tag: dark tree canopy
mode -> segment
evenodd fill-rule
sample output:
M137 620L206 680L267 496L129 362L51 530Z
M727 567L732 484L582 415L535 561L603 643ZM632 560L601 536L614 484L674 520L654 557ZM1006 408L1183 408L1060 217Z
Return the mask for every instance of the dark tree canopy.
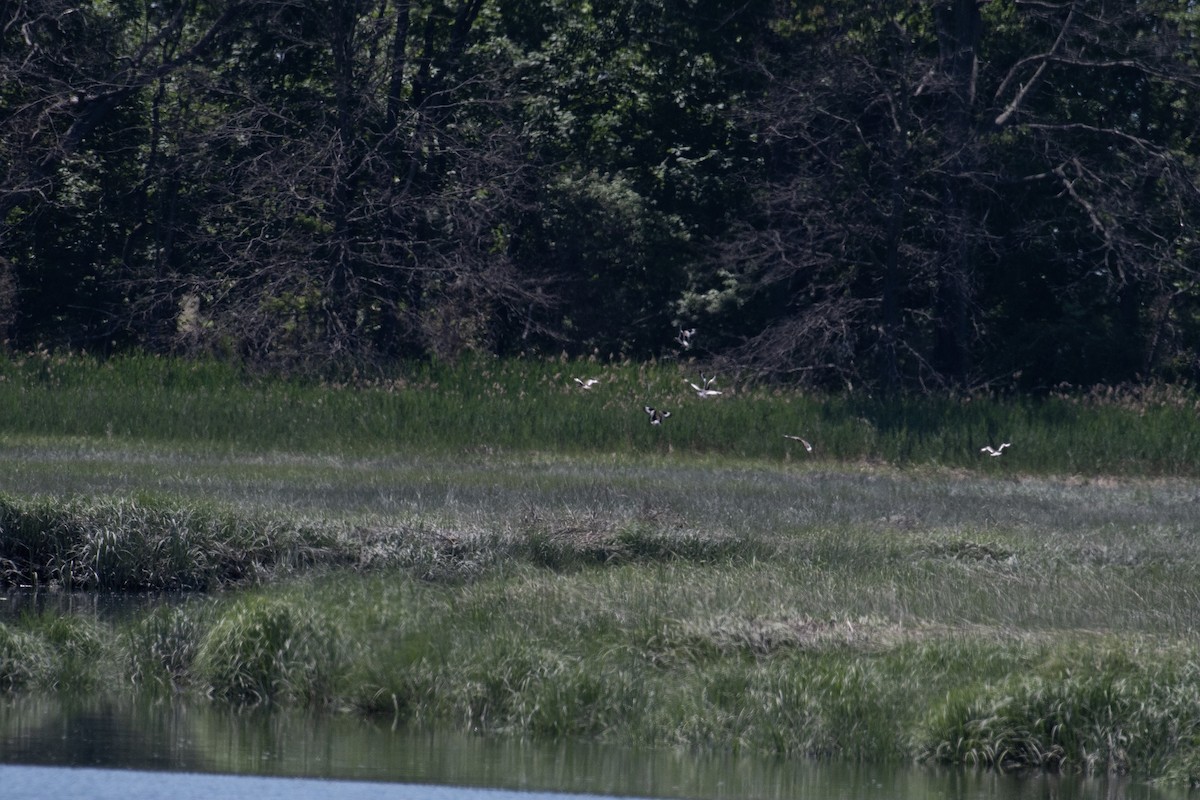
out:
M733 4L709 0L194 0L69 3L62 0L23 0L0 5L0 335L13 350L38 346L212 354L285 369L323 371L477 352L652 357L676 354L679 327L698 328L690 353L765 379L893 392L1200 378L1197 150L1200 9L1185 0L755 0Z

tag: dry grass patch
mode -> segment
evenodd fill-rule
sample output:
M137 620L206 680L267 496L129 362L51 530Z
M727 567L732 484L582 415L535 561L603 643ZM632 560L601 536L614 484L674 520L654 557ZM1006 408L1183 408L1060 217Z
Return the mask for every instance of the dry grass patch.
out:
M910 635L902 626L882 620L866 618L834 620L798 616L774 618L744 617L730 615L707 621L685 623L681 636L686 641L702 642L722 653L744 652L762 657L786 649L820 651L841 648L853 648L861 652L877 651L896 644Z

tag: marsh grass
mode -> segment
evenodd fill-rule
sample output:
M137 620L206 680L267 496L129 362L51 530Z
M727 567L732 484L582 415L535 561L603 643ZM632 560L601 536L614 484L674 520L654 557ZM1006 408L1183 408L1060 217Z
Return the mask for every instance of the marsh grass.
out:
M23 689L47 689L67 693L94 690L116 674L115 654L107 639L111 630L90 617L78 615L38 614L24 616L18 623L0 623L0 689L7 691Z
M131 683L152 690L174 691L187 688L192 684L196 658L206 631L212 626L212 604L190 601L163 605L149 612L128 626L125 645L127 667Z
M864 396L824 396L722 379L723 397L699 400L688 386L703 366L695 363L607 364L553 360L468 360L450 364L412 365L389 376L346 384L276 379L251 375L224 364L131 355L101 362L85 357L41 352L0 362L0 432L8 435L183 445L226 451L273 451L375 456L396 451L487 454L535 451L670 456L712 456L806 462L882 462L900 466L932 464L1003 476L1016 473L1196 475L1200 446L1200 398L1186 389L1158 387L1066 392L1043 398L904 398L885 400ZM646 404L674 411L666 425L650 427L641 408ZM1014 446L999 460L982 456L980 446L1012 440ZM817 446L811 455L782 437L786 433L803 435ZM603 383L589 391L580 391L571 378L596 375Z
M51 684L52 664L51 652L47 643L39 637L12 625L0 623L0 690L7 692Z
M211 694L237 702L287 701L319 704L329 698L341 667L345 646L335 626L309 603L251 595L238 599L220 613L215 622L206 632L195 654L195 672Z
M564 570L513 557L466 581L431 581L409 571L315 574L259 590L195 599L111 623L116 633L68 636L30 617L3 628L24 655L11 661L25 665L8 690L52 685L68 660L66 642L77 636L93 662L125 665L112 682L210 696L223 702L334 707L382 718L383 722L542 738L580 736L613 743L861 760L916 760L1008 768L1033 766L1091 773L1128 772L1192 782L1200 714L1195 636L1133 630L1136 618L1098 629L1102 617L1129 598L1089 611L1088 626L993 620L994 610L918 599L927 584L964 565L953 559L931 557L913 570L854 561L817 568L784 560L689 561L673 557L650 561L582 561ZM1009 572L991 591L1000 606L1040 590L1047 605L1062 599L1041 574L1019 582ZM1182 618L1193 618L1194 610L1175 607Z
M403 376L350 386L266 380L216 365L138 358L99 362L41 354L0 365L0 428L8 494L0 497L0 578L45 589L202 590L213 594L116 621L32 616L0 622L0 691L128 685L243 704L296 704L347 709L393 721L544 738L583 736L612 742L857 759L894 759L1161 775L1181 784L1200 780L1199 677L1195 454L1200 441L1194 396L1178 390L1071 393L1039 400L825 398L722 380L723 397L701 402L685 384L696 366L494 361L418 367ZM660 428L647 425L643 403L674 411ZM814 454L796 450L782 433L802 434L818 445ZM982 457L979 445L1013 440L1000 459ZM570 378L600 376L601 387L582 393Z
M808 591L774 575L778 592L769 599L742 569L706 586L695 581L706 570L693 565L594 567L568 580L554 573L526 569L452 590L379 578L351 588L307 583L302 592L320 606L335 599L361 654L344 677L342 700L360 711L422 724L452 724L468 730L539 736L581 735L614 742L856 759L910 759L1011 768L1033 766L1097 773L1134 771L1153 776L1168 764L1185 762L1199 721L1193 649L1153 637L1062 630L1031 634L1019 629L796 613ZM752 600L728 590L749 583Z
M356 524L343 521L276 517L219 512L211 515L165 504L147 505L106 500L60 504L45 500L21 501L10 498L2 504L4 516L0 526L0 585L75 590L166 591L208 591L230 586L269 583L303 571L340 568L371 570L401 567L427 580L458 581L473 579L492 566L517 559L566 570L597 562L684 559L705 561L744 557L736 538L707 535L693 531L672 535L636 527L521 527L508 532L446 530L424 526Z
M318 561L334 563L344 559L334 527L313 527L267 515L239 515L214 508L150 499L111 498L20 498L0 496L0 582L21 586L47 586L70 589L161 590L208 590L235 583L251 582L314 565Z
M945 762L1006 767L1072 767L1089 773L1166 772L1169 764L1192 759L1200 723L1197 665L1192 656L1158 650L1153 659L1141 657L1129 648L1106 643L1090 651L1059 650L1024 673L1011 675L997 682L960 687L932 708L917 730L921 757ZM1193 783L1200 775L1193 772L1187 779Z

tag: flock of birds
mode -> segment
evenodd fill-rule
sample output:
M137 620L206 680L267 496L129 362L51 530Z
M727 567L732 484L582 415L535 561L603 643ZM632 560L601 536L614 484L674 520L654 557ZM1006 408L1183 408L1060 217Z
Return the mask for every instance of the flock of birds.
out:
M701 385L687 381L700 400L721 396L723 392L715 388L716 376L710 378L701 373ZM672 413L647 405L643 408L649 419L649 423L654 426L660 426ZM689 349L696 329L681 329L675 340L682 349ZM1000 457L1005 449L1011 446L1011 442L1005 442L996 447L986 445L979 450L991 457ZM589 391L601 383L600 379L574 377L573 380L582 390ZM797 435L783 434L783 438L799 442L809 454L814 451L814 446L806 439Z

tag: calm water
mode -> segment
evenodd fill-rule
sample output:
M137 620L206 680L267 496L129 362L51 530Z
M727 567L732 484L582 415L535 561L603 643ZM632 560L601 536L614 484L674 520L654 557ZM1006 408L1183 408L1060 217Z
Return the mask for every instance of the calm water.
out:
M450 787L414 784L392 784L289 778L269 778L205 774L0 765L0 786L6 797L35 798L87 798L91 800L215 800L299 800L334 798L338 800L568 800L585 796L556 793L534 793L464 787Z
M296 800L312 797L432 798L438 800L534 798L576 793L604 796L755 799L818 798L833 800L1013 800L1093 798L1163 799L1180 797L1135 782L1085 780L1042 775L1019 777L982 772L934 770L695 755L672 750L638 751L579 743L554 745L397 729L355 718L293 712L234 711L223 707L112 699L63 703L56 699L20 697L0 701L0 798L140 798L285 797Z

